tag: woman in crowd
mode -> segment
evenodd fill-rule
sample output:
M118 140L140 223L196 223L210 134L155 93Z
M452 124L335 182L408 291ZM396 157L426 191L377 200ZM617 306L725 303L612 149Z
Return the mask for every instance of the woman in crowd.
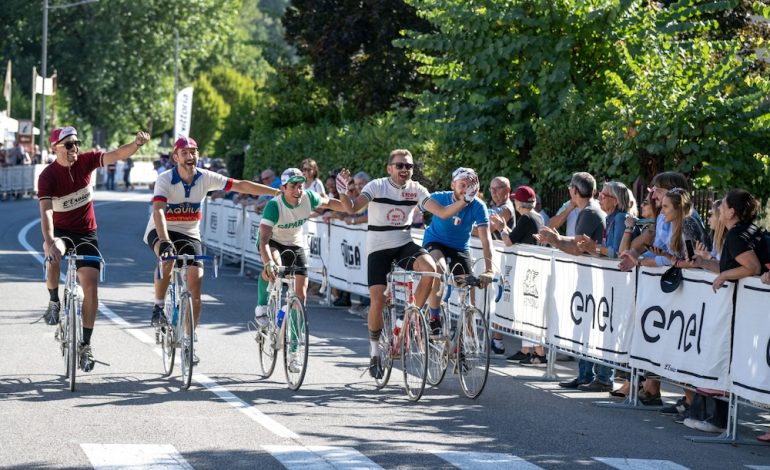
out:
M301 170L306 179L304 185L304 189L313 191L322 196L326 196L326 191L322 182L318 179L319 169L316 161L307 157L302 162Z
M599 194L599 200L601 208L607 215L603 244L599 245L587 235L576 236L578 247L583 253L593 254L615 258L619 255L625 229L625 220L636 215L634 203L626 186L621 182L607 182Z
M710 250L703 243L697 242L694 253L704 259L719 259L720 257L726 231L724 224L720 218L720 208L722 200L717 198L713 203L708 215L708 223L711 230L712 249Z

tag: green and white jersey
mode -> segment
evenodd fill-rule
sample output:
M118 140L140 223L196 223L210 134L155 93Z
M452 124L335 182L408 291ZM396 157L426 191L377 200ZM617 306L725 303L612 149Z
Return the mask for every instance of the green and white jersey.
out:
M278 195L267 203L264 209L260 225L267 225L273 228L271 239L283 245L290 246L306 247L306 241L302 231L302 226L308 219L311 213L320 205L326 202L325 198L312 191L304 191L296 206L292 206L285 199L283 194Z

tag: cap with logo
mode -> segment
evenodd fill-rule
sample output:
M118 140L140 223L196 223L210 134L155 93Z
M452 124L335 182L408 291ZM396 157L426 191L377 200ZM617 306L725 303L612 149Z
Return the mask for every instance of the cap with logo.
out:
M176 140L174 147L173 152L186 148L191 148L198 149L198 144L194 139L190 137L181 137Z
M536 202L536 193L531 187L527 186L519 186L516 190L512 196L517 201L525 203L532 203Z
M297 168L287 168L281 175L281 184L284 185L291 183L305 182L306 180L301 171Z
M54 129L51 134L49 138L50 144L55 144L59 142L65 138L71 136L77 136L77 132L75 128L70 126L66 126L68 127L63 127Z

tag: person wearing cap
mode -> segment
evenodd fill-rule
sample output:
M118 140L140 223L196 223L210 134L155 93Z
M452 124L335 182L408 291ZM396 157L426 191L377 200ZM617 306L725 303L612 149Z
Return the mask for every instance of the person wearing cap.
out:
M279 266L294 266L296 294L304 305L308 286L306 253L307 243L302 227L316 209L323 206L335 211L352 212L351 200L346 196L348 185L351 180L349 171L343 168L336 177L337 190L341 193L341 200L329 197L303 188L306 178L298 168L288 168L281 175L280 193L266 204L262 216L257 244L264 268L262 275L258 279L258 298L255 310L255 323L260 329L267 326L268 283L274 280Z
M534 189L528 186L519 186L512 196L516 211L520 214L512 230L505 225L501 231L502 239L506 246L511 246L515 244L538 244L534 237L544 225L544 221L538 212L534 209L537 199ZM524 341L521 349L516 353L506 359L523 364L543 364L547 362L543 347ZM495 332L491 349L496 353L503 354L505 350L502 344L502 333ZM489 218L497 224L502 222L500 216L496 214ZM534 352L530 351L534 345Z
M447 271L456 276L473 274L470 247L471 234L475 226L482 245L485 271L481 278L483 287L490 282L493 276L490 230L486 204L480 198L475 198L458 212L449 218L433 217L431 223L425 231L423 239L423 246L436 262L437 272L442 273ZM459 167L452 173L451 191L439 191L431 194L432 199L446 206L464 198L466 190L479 179L474 169ZM441 328L440 293L441 281L434 280L430 296L428 298L430 327L433 334L439 334Z
M177 254L203 255L200 230L202 203L208 192L217 190L232 191L255 195L276 195L277 190L267 186L249 181L233 179L225 175L198 167L199 158L198 145L194 138L180 137L175 143L171 158L176 166L158 175L154 188L152 203L152 212L145 229L143 239L156 256ZM154 279L154 302L151 324L156 327L162 325L166 320L163 310L165 293L170 282L171 261L163 264L164 274ZM203 273L202 263L190 262L188 273L188 286L192 294L194 323L198 324L201 311L201 293Z
M391 152L386 167L389 176L372 180L362 189L361 194L354 202L352 212L357 212L368 205L368 220L367 243L368 281L371 303L368 315L368 326L370 342L370 357L369 374L376 379L382 378L383 372L379 343L383 327L382 314L385 303L386 280L393 261L405 269L426 272L436 272L436 263L426 250L412 241L411 230L414 208L428 211L444 219L449 219L475 200L478 192L478 179L469 183L463 197L446 206L433 199L426 188L412 179L414 164L413 156L408 149L396 149ZM425 276L421 279L415 291L416 304L423 306L430 292L433 278Z
M46 285L49 291L49 304L45 314L46 323L56 325L59 321L60 302L58 292L61 256L68 251L76 248L79 255L101 256L98 248L97 227L93 205L92 173L96 168L106 166L130 157L149 140L149 133L139 131L132 142L109 152L99 150L79 153L81 142L76 129L70 126L54 129L49 139L57 159L42 171L38 179L38 195L45 256L50 263L47 273ZM80 368L86 372L92 370L94 365L93 352L90 344L98 305L97 283L100 267L98 262L77 261L78 275L84 295L82 308L83 328L83 338L78 351Z

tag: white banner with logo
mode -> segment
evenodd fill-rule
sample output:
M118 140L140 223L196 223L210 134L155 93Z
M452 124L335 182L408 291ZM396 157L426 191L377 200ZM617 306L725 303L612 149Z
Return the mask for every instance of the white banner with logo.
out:
M215 200L208 198L204 206L202 235L207 246L217 249L223 249L224 234L223 225L221 221L222 213L223 200L219 199Z
M770 309L767 304L770 299L770 285L763 284L758 278L749 278L740 281L738 288L735 313L734 335L731 371L732 391L739 396L748 400L770 405Z
M247 208L244 211L244 217L241 234L242 236L242 248L245 260L251 264L257 264L261 265L261 259L256 245L259 234L259 229L261 220L261 216L255 213L252 208Z
M224 237L222 240L222 249L228 252L236 254L240 256L240 250L243 244L243 226L244 212L242 207L234 204L229 200L225 200L220 208L221 213L220 222L224 225L223 229Z
M310 219L304 224L303 229L306 235L306 240L308 248L308 265L309 269L308 274L309 279L315 282L323 283L324 269L329 259L329 245L330 226L319 219Z
M642 268L639 274L637 290L636 323L631 352L631 366L650 371L671 379L696 386L723 390L727 389L730 357L734 283L729 282L715 293L712 289L712 282L716 275L709 272L694 270L684 270L682 283L676 291L666 294L660 290L660 278L666 268Z
M331 222L329 238L329 254L326 260L329 274L329 281L332 286L356 294L368 296L366 239L367 225L347 225L336 220Z
M582 256L578 257L554 251L553 260L551 302L548 311L548 333L549 343L570 351L579 352L591 357L621 363L628 362L633 328L635 276L633 272L622 272L617 267L617 261Z
M175 140L181 137L189 137L191 122L193 91L193 87L186 87L178 92L176 99L174 131L174 138Z

